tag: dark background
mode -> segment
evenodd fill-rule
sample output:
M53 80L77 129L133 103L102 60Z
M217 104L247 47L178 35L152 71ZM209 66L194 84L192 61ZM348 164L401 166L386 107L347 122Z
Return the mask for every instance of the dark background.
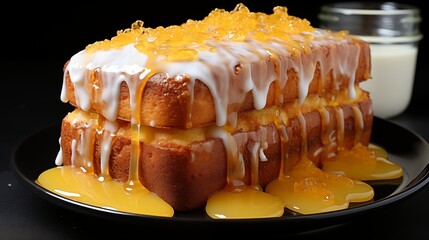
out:
M271 13L273 8L278 5L287 6L289 14L309 20L314 27L319 25L317 15L322 4L335 1L291 0L246 0L240 1L226 0L188 1L190 0L174 1L153 0L149 1L130 1L123 0L111 3L103 1L73 2L54 1L49 3L34 0L27 3L19 1L11 1L7 6L3 6L0 16L2 48L0 54L1 72L7 76L0 80L0 87L4 92L0 96L0 100L7 108L8 114L28 120L28 125L23 126L13 125L14 131L11 138L15 137L15 132L28 133L32 128L31 124L48 124L53 121L59 121L65 113L71 109L69 105L61 102L59 98L62 83L63 65L74 54L83 49L89 44L100 40L109 39L115 35L117 30L128 28L135 20L143 20L146 27L178 25L189 19L201 20L215 8L231 10L240 2L244 3L251 11ZM423 5L424 1L412 0L402 0L396 2L410 4L420 8L422 20L420 28L424 38L420 41L414 93L409 108L413 113L427 114L427 93L429 89L429 81L425 75L428 61L425 55L428 51L428 41L429 35L427 31L429 19ZM10 118L0 118L0 126L10 128ZM22 96L12 101L8 96L12 94L17 94ZM44 97L40 98L41 93Z
M68 104L62 103L60 99L63 72L62 67L73 54L85 48L87 44L100 40L109 39L116 34L117 30L128 28L136 20L143 20L146 27L177 25L189 19L200 20L216 7L231 11L238 2L243 2L251 11L271 13L273 8L279 5L286 6L290 15L308 19L314 26L318 26L317 14L322 4L330 1L291 0L287 1L261 0L235 1L231 0L209 1L160 1L152 0L135 2L127 1L106 2L104 1L94 2L56 1L48 3L37 1L26 3L19 1L13 1L2 7L0 18L1 33L0 70L0 101L3 112L0 123L0 239L53 239L82 237L90 227L79 224L79 214L75 220L68 220L68 216L72 215L41 200L17 182L9 168L9 161L14 150L23 138L38 130L59 122L71 108ZM401 237L421 237L429 232L428 213L429 190L427 187L412 199L389 212L383 212L383 216L377 216L366 223L356 224L339 231L327 231L320 235L308 235L313 239L320 236L329 237L333 235L365 237L369 228L376 236ZM429 80L425 71L429 67L427 59L428 18L423 6L424 1L410 0L400 2L414 5L420 8L422 17L421 30L424 36L420 44L413 97L406 112L391 120L406 126L429 139L429 114L427 103ZM390 226L377 221L378 217L389 222ZM145 235L133 237L150 237ZM114 230L106 228L106 232ZM116 226L112 222L109 226ZM59 146L49 146L55 148Z
M281 1L267 0L244 0L240 1L228 0L221 0L191 1L187 0L167 2L166 1L146 1L120 1L113 3L108 3L103 1L71 2L55 1L51 3L44 3L40 1L33 1L24 4L19 1L11 2L11 6L3 9L5 14L1 15L3 45L5 40L8 44L4 45L7 55L7 59L12 59L22 61L22 59L53 62L64 62L73 54L82 49L88 44L96 41L110 38L115 35L117 30L127 28L137 19L143 20L146 27L177 25L182 23L189 19L199 20L203 18L214 8L219 8L232 11L238 2L244 3L251 11L271 13L273 8L279 5L286 6L290 15L308 19L314 26L318 26L317 14L322 4L334 1L285 0ZM395 2L411 4L423 9L423 1L413 0L403 1ZM425 30L427 26L426 11L420 11L423 18L421 30ZM422 42L427 42L425 38Z
M178 1L121 1L110 3L102 1L92 2L72 2L54 1L50 3L44 3L40 1L32 1L25 3L11 1L9 7L3 7L3 13L0 17L3 49L0 60L8 64L15 63L20 73L38 63L44 63L48 66L52 66L48 71L53 74L51 78L45 78L43 84L52 84L59 88L62 76L62 66L72 55L81 50L88 44L100 40L109 39L116 34L117 30L128 28L136 20L143 20L146 27L177 25L182 23L189 19L201 20L214 8L222 8L228 10L232 10L238 2L243 2L251 11L271 13L273 8L279 5L286 6L290 15L308 19L314 27L319 25L317 16L321 4L334 1L285 0L281 1L267 0L246 0L240 1L226 0L190 1L186 0ZM427 11L422 10L424 1L413 0L403 1L395 2L411 4L420 8L422 18L421 27L424 37L420 44L419 62L425 61L425 54L428 50L427 44L429 36L426 32L428 27ZM426 101L425 94L428 84L423 78L417 78L421 81L415 83L415 93L412 106L416 106ZM417 68L417 75L423 74L423 69ZM30 74L26 80L31 83L32 79ZM7 84L7 80L0 83Z

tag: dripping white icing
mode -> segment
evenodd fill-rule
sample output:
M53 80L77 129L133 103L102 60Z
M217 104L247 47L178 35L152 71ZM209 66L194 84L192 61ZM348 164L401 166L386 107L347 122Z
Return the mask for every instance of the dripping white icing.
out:
M355 95L355 73L357 69L360 49L358 45L352 44L350 39L346 38L341 40L335 39L321 29L301 35L293 36L293 40L299 42L307 42L305 35L311 34L315 36L311 44L313 54L302 53L298 56L292 57L287 48L289 42L276 39L270 42L260 42L253 40L242 42L210 42L206 43L217 51L198 50L198 46L194 46L198 53L198 61L168 62L163 59L156 59L152 62L148 62L148 56L135 48L132 44L116 49L102 50L91 53L81 51L72 57L66 69L75 88L76 105L84 110L88 110L94 105L101 110L102 115L111 121L116 119L121 82L126 82L130 88L130 93L135 92L133 81L140 81L146 77L150 69L155 72L164 72L169 76L179 76L185 74L190 77L192 88L196 79L202 81L210 90L215 101L216 119L216 125L223 126L228 120L228 106L237 103L241 103L247 92L252 91L255 109L261 109L265 107L267 94L270 84L277 80L280 86L284 86L287 80L287 70L294 69L299 75L299 102L302 103L307 96L309 84L313 78L315 68L319 62L323 78L331 69L337 79L341 74L349 77L349 93L352 99ZM91 102L94 89L91 80L93 71L100 70L99 76L102 86L97 90L101 92L101 98L95 102ZM270 58L275 58L274 52L282 56L277 62L277 68L275 71L274 61L265 61ZM327 54L319 48L328 46L337 45ZM61 93L61 101L68 102L64 86ZM237 65L241 66L238 74L234 74ZM191 88L191 102L193 98L193 92ZM65 73L63 86L65 85Z
M352 107L354 115L355 127L354 132L355 130L355 144L359 143L361 139L361 137L364 127L364 121L362 112L360 108L357 104L354 104Z
M353 105L352 108L355 116L354 118L356 122L357 120L357 125L359 128L359 130L362 130L364 128L364 124L363 115L361 110L358 105Z
M61 143L61 137L59 137L59 142L60 148L55 160L55 164L58 166L62 165L63 163L63 155Z
M240 180L244 177L245 173L245 167L243 157L239 151L238 146L239 146L235 138L230 134L232 133L227 132L225 128L219 127L213 127L210 132L210 136L221 139L225 148L227 156L227 175L230 180L238 179Z
M129 86L132 84L131 79L141 79L145 77L140 75L146 72L147 56L136 49L131 44L118 49L112 49L105 51L100 51L93 53L87 53L84 49L73 56L66 68L65 72L70 74L70 78L75 88L75 94L77 105L84 110L89 110L92 104L97 104L101 106L102 115L111 121L116 120L120 89L120 85L125 80ZM91 103L92 96L92 92L91 72L99 68L101 73L100 79L103 85L101 89L101 102L97 102ZM66 103L69 100L64 92L66 88L62 87L61 100ZM130 92L136 92L135 89L130 89ZM62 84L65 85L65 79Z
M98 134L102 135L100 142L100 163L101 177L106 178L109 174L108 169L108 165L111 151L112 143L112 141L119 127L118 123L116 121L112 121L106 120L103 130Z
M307 33L291 37L294 41L306 43L305 34L311 34L314 38L310 46L309 53L303 52L293 55L288 50L289 42L275 39L270 42L260 42L253 40L247 40L243 42L207 42L215 51L199 50L199 46L195 46L199 58L195 61L168 62L160 58L153 60L130 44L120 48L105 50L89 53L82 51L72 57L66 68L60 100L67 103L68 99L65 93L66 78L68 73L75 92L76 106L88 112L91 108L100 109L101 114L108 120L102 128L101 157L101 177L108 175L108 159L111 149L111 143L117 128L114 122L118 116L119 97L122 82L129 87L132 136L129 180L138 180L139 143L141 136L140 102L145 85L151 74L162 72L180 82L185 75L190 81L188 85L190 94L189 109L192 114L195 81L199 80L207 86L213 97L216 114L216 126L210 127L209 136L222 140L228 157L227 174L229 183L239 185L246 172L243 155L240 149L245 146L249 149L251 160L250 173L252 177L252 184L257 185L259 162L268 160L265 151L269 144L278 141L275 134L268 134L266 127L247 133L233 134L224 127L228 124L235 128L239 114L234 110L229 110L230 106L242 103L247 93L252 92L254 108L259 111L265 107L270 85L276 81L282 90L288 81L288 70L294 70L298 76L298 105L303 104L307 98L311 82L318 64L322 77L322 85L327 74L332 71L336 80L344 76L348 77L348 96L353 99L356 95L355 88L355 74L357 70L360 48L346 37L341 40L333 38L322 30L317 30L313 33ZM93 136L86 130L79 139L72 139L72 165L78 164L79 156L87 156L89 152L84 152L82 147L94 141ZM301 129L302 144L301 149L302 155L307 153L307 139L306 120L300 111L297 115ZM341 146L344 132L344 113L340 107L336 111L338 125L337 132L338 142ZM277 125L283 142L282 148L289 139L284 122ZM322 113L325 124L331 122L329 110L323 109ZM334 138L332 132L326 135L325 142ZM207 152L211 152L213 145L204 145ZM93 84L94 76L99 80L100 86ZM149 121L150 127L156 127L155 120ZM193 162L196 153L191 151ZM320 149L314 154L320 154L324 149ZM334 82L338 90L340 83ZM281 93L278 100L283 101ZM328 55L325 49L330 49ZM189 114L188 119L193 117Z
M300 126L301 132L301 154L302 156L306 156L307 154L307 125L306 120L302 113L298 113L298 118Z
M336 109L337 125L337 142L339 147L342 147L343 145L344 134L345 122L344 113L342 108L340 107L336 108L334 109Z

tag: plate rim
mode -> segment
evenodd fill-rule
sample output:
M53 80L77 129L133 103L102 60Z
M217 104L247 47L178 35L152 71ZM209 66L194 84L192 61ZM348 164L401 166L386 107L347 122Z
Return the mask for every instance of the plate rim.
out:
M146 224L167 222L176 224L182 227L197 224L208 226L230 226L238 224L257 224L266 223L264 226L276 225L288 222L284 225L300 226L302 222L312 221L313 228L319 224L322 227L328 224L333 224L338 221L350 219L354 216L369 213L392 205L400 200L408 198L429 183L429 162L415 178L402 189L396 193L387 196L370 203L341 210L329 212L303 215L285 216L272 218L240 219L212 219L207 216L199 218L193 218L176 213L173 217L152 216L150 215L130 213L107 209L83 203L61 196L50 191L35 183L35 179L31 179L23 173L21 166L18 166L17 156L25 144L27 142L41 134L53 128L58 127L59 123L57 122L36 130L21 139L14 149L9 162L11 170L17 179L36 194L49 202L72 211L76 211L85 214L95 215L113 220L119 220L134 223L140 223L142 220ZM395 128L400 128L415 138L429 150L429 145L428 141L416 132L389 120L374 116L374 121L379 124L390 125ZM326 221L326 224L320 224L321 221Z

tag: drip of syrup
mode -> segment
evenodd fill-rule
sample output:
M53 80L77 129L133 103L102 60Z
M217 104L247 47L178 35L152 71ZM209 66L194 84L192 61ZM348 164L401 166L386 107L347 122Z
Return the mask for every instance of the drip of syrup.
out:
M373 180L392 179L402 176L402 167L387 160L387 152L377 145L371 144L367 147L358 144L353 149L339 151L336 157L325 161L322 168L318 168L308 158L303 158L296 166L268 184L265 189L255 186L248 186L240 181L233 181L223 189L212 194L209 198L206 205L206 212L211 218L222 219L270 218L283 216L285 208L301 214L311 214L346 209L351 202L361 202L370 201L374 195L373 187L362 181L369 179ZM148 215L172 217L174 213L173 208L159 197L142 186L138 186L131 191L124 191L124 184L110 179L97 179L92 172L84 172L80 167L61 166L44 171L35 182L53 192L67 198L91 205L119 211Z
M85 172L79 168L68 165L66 166L61 166L49 169L43 172L36 181L36 183L53 192L64 197L87 204L113 210L131 213L150 215L157 216L172 217L174 213L173 208L161 198L142 187L137 188L133 191L124 191L124 184L107 178L103 181L98 180L93 173Z
M267 185L264 192L260 189L238 184L230 184L224 189L212 195L208 200L206 207L207 214L213 218L258 218L282 216L285 212L281 209L286 208L301 214L313 214L340 210L348 208L351 202L366 202L372 200L374 196L374 189L363 180L395 179L402 176L402 168L398 165L387 160L387 152L379 146L372 144L366 147L358 143L352 150L340 150L335 157L325 162L323 168L318 168L307 158L303 158L295 167ZM280 200L282 206L278 205Z
M279 217L284 214L284 206L281 200L277 197L260 190L259 188L245 185L242 182L238 184L230 184L223 189L213 194L208 200L206 206L206 212L212 219L226 219L249 218L262 218Z
M297 165L283 176L278 179L271 182L266 186L265 191L270 194L277 196L283 201L285 207L298 213L305 214L309 214L325 212L344 209L348 207L350 202L363 202L371 200L374 195L374 191L371 186L361 181L355 180L340 174L325 172L316 166L307 158L303 158Z
M322 168L324 172L339 173L354 179L365 181L372 180L382 180L395 179L400 177L403 175L402 168L398 165L392 162L387 159L387 154L384 149L379 146L372 144L367 147L365 147L359 143L349 150L340 150L336 156L325 161Z

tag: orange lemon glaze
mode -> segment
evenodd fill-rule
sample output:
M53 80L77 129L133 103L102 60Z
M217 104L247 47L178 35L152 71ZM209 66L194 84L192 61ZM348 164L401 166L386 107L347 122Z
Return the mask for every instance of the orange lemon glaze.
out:
M119 32L112 39L96 42L87 46L84 53L76 58L89 56L98 52L121 49L130 50L129 45L133 45L140 53L132 52L133 56L146 56L149 60L145 66L138 66L142 81L138 82L133 100L131 127L131 153L129 177L127 182L121 183L109 178L108 175L95 176L89 167L78 162L73 166L61 166L47 170L40 175L36 182L47 189L60 195L77 201L107 209L140 214L171 217L175 215L173 209L159 197L147 190L138 180L139 141L147 137L142 125L139 112L141 95L153 67L160 62L164 65L174 62L185 62L191 64L203 57L199 51L216 52L216 42L247 42L270 43L272 47L282 45L292 58L311 51L308 39L319 38L317 43L323 45L324 35L312 34L315 30L308 21L288 15L286 7L276 7L271 15L250 12L243 4L238 4L234 11L214 10L202 21L189 20L180 26L149 28L143 27L143 21L137 21L128 29ZM358 144L351 150L340 150L335 156L324 162L322 168L315 167L310 160L305 157L305 150L301 161L291 169L283 172L263 189L256 184L248 186L238 179L233 179L238 173L228 172L229 182L225 188L214 193L208 199L205 210L208 216L215 219L244 218L267 218L284 216L286 209L302 214L310 214L338 210L347 208L350 202L362 202L372 200L374 193L372 187L363 181L396 178L403 176L401 167L389 161L387 154L382 148L373 145L366 147ZM307 67L315 62L305 59L294 67L311 75L301 74L306 79L300 79L300 108L285 110L302 117L309 82L315 69ZM73 64L69 65L73 76L87 76L79 71L89 66L80 66L78 61L76 69L72 69ZM83 109L88 105L84 100L89 99L85 89L76 92L81 98ZM220 121L225 135L231 136L231 126ZM347 36L346 31L328 36L340 39ZM263 102L265 91L259 91L260 99L254 99L256 103ZM223 106L217 106L221 114L225 113L230 102ZM354 64L343 73L353 77ZM264 157L262 140L258 153L258 159ZM347 93L355 93L356 89L352 81ZM326 72L340 66L335 64L328 65ZM274 50L264 48L264 52L275 56ZM221 91L213 91L214 96L222 99ZM284 122L279 115L269 121L279 120L281 126ZM349 54L354 56L359 54L359 49L355 49ZM302 139L305 146L306 133L302 132ZM299 34L299 41L290 37ZM301 119L302 129L305 129L305 123ZM363 114L358 110L356 119ZM254 90L259 90L254 82ZM344 133L339 129L339 137ZM338 49L338 56L343 53ZM231 159L235 164L238 159ZM252 82L244 81L245 85ZM130 73L135 73L133 68Z
M269 183L264 191L255 187L243 185L238 182L236 186L230 185L214 194L207 200L206 211L209 216L216 219L258 218L277 217L284 215L284 208L303 214L320 213L348 208L350 202L363 202L371 200L374 194L372 187L361 180L376 180L397 178L402 176L402 168L387 159L387 154L381 147L371 144L368 148L358 144L352 151L340 151L338 155L327 162L322 169L315 167L310 160L305 158L283 176ZM99 180L93 173L88 173L77 167L69 166L61 166L47 170L40 175L36 182L56 194L84 203L108 209L132 213L170 217L174 215L174 210L163 200L141 186L132 192L124 191L124 184L110 179Z

